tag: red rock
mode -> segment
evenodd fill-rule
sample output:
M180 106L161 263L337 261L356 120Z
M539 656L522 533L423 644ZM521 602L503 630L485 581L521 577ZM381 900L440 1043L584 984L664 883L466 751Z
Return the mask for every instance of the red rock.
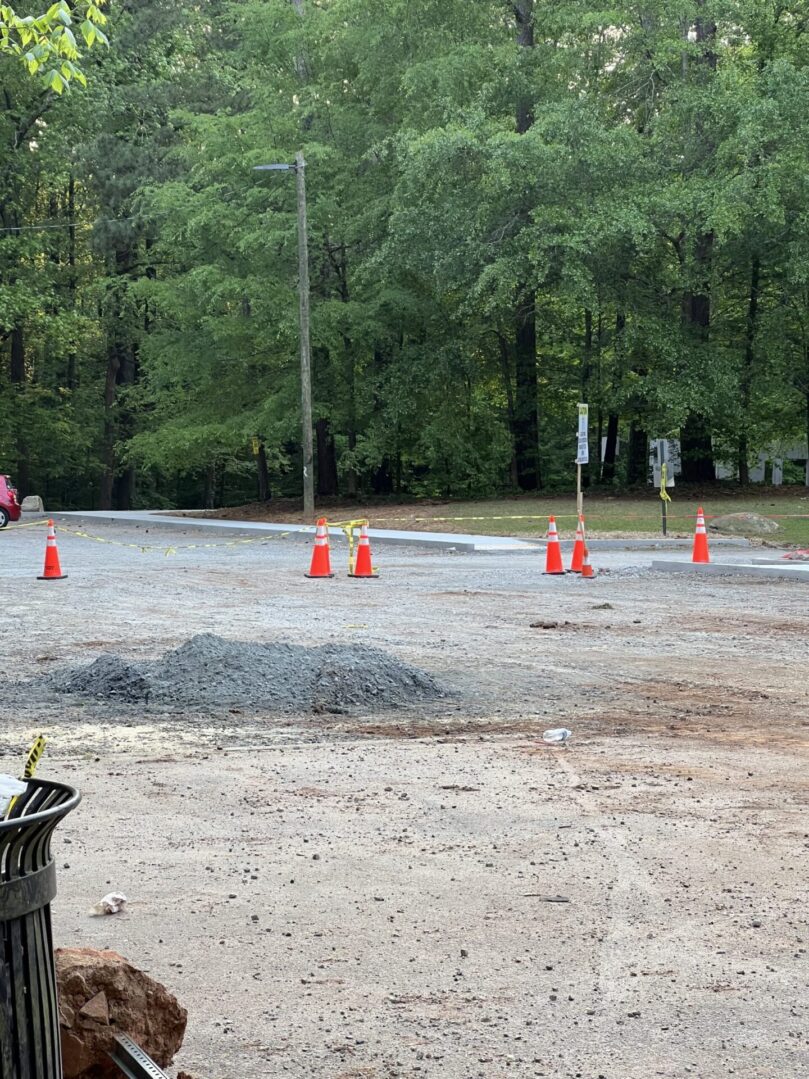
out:
M113 951L97 951L93 949L56 949L57 980L59 995L64 1079L120 1079L120 1072L107 1056L117 1033L127 1033L162 1069L168 1066L181 1046L187 1021L187 1013L168 990Z
M109 1009L106 994L102 991L90 999L81 1009L79 1013L81 1018L95 1020L108 1026L110 1022Z

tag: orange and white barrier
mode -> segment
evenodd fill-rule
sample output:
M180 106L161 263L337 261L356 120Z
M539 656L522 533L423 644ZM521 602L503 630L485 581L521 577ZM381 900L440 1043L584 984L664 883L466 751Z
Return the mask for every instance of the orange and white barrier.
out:
M335 575L331 572L330 559L330 552L328 536L328 526L325 518L320 518L317 522L316 533L310 569L305 576L309 578L330 578Z
M557 575L565 573L562 558L560 542L556 526L555 518L552 515L549 519L549 524L547 537L545 574Z
M42 575L38 576L37 580L58 580L67 578L67 574L62 573L56 540L54 522L49 518L44 567Z
M692 558L692 563L699 563L704 564L710 562L710 558L707 533L706 529L704 516L702 507L699 507L694 538Z

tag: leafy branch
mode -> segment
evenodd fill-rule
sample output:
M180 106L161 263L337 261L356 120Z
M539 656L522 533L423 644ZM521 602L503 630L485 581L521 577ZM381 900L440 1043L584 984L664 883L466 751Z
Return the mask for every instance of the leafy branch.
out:
M0 52L6 52L19 57L30 75L41 75L47 88L61 95L72 80L86 86L86 77L80 67L81 52L76 34L76 28L87 50L98 44L109 45L108 40L102 28L107 20L101 8L107 0L79 0L72 6L65 0L58 0L41 15L20 16L11 5L0 5Z

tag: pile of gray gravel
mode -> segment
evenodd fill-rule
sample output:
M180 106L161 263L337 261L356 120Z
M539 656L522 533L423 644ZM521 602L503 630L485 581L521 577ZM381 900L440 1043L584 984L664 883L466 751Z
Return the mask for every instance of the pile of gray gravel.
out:
M154 661L136 663L106 653L87 666L65 668L49 676L48 684L54 691L110 702L218 707L236 706L285 712L341 713L355 710L383 711L438 699L446 694L431 676L376 648L355 644L328 644L311 648L285 643L266 644L227 640L212 634L200 634Z

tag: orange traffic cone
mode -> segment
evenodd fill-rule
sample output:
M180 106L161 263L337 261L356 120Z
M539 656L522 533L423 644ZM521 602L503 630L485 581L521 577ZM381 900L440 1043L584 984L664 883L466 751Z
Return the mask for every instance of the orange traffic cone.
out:
M692 557L692 563L709 563L710 559L707 534L702 506L698 510Z
M360 537L358 543L353 569L350 566L349 577L360 578L376 578L380 575L373 571L367 523L363 523L361 527Z
M570 572L577 573L582 573L583 559L585 547L585 540L584 517L579 515L574 546L570 566Z
M583 559L581 571L581 575L582 579L591 579L595 577L595 573L589 559L589 550L585 543L583 550Z
M330 566L330 554L327 523L325 518L318 519L310 570L305 576L309 578L329 578L334 576Z
M48 580L67 579L67 574L62 574L55 534L54 523L52 519L49 519L45 558L43 574L36 579L41 580Z
M564 570L558 534L554 517L550 517L547 537L545 574L564 574Z

